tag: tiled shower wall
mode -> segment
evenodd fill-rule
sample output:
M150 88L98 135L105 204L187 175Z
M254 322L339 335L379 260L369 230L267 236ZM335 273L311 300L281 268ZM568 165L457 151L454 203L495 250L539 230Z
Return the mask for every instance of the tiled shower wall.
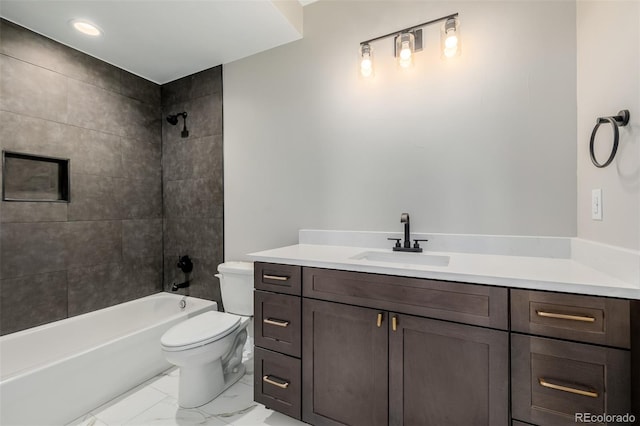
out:
M191 295L217 301L221 309L219 282L214 276L217 272L217 265L223 261L223 204L222 119L222 67L218 66L202 72L162 85L162 116L187 111L188 138L181 138L182 118L174 127L164 119L162 123L163 142L164 260L165 288L170 288L173 282L182 282L186 276L175 266L179 256L189 255L194 262L194 270L190 275L191 285L189 289Z
M157 292L184 278L175 265L179 255L189 254L194 260L191 295L220 301L219 283L214 274L223 257L222 186L222 74L218 67L160 86L8 22L0 19L0 148L4 150L71 159L71 203L0 202L0 335L98 309ZM180 138L181 124L171 127L163 117L184 110L188 112L189 139Z

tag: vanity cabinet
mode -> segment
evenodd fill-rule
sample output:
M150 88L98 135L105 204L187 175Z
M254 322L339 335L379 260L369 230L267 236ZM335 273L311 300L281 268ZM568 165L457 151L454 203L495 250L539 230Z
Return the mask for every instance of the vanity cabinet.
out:
M268 407L298 419L301 419L301 326L301 267L296 266L261 263L257 262L254 266L254 333L255 337L254 370L254 399Z
M640 420L640 301L576 295L502 287L255 262L255 400L275 410L314 425L420 426L425 425L549 426L576 425L575 413L606 414L633 414Z
M632 412L632 371L631 350L633 337L631 312L634 307L632 301L591 296L585 296L513 289L511 293L511 325L512 331L511 348L512 418L536 425L576 425L576 413L625 415Z
M408 312L476 323L506 325L507 290L465 284L308 268L303 268L303 420L315 425L509 425L508 398L508 332L408 314Z

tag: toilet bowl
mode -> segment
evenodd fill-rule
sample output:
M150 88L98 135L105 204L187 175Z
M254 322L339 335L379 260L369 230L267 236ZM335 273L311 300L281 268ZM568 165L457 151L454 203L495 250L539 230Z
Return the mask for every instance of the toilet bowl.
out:
M182 407L187 408L199 407L209 402L242 377L246 371L242 361L244 348L253 311L253 264L245 262L229 262L218 266L220 274L216 275L220 280L222 299L227 312L209 311L193 317L172 327L161 338L161 348L166 360L180 368L178 404Z

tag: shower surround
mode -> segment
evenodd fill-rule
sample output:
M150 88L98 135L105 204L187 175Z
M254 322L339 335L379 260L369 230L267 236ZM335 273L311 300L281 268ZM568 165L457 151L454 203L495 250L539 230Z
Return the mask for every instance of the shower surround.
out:
M173 220L186 218L165 200L166 218L163 214L163 161L177 183L173 185L164 177L167 196L175 196L174 186L182 186L178 202L188 201L191 193L196 190L199 202L212 203L211 198L201 197L200 187L176 181L193 179L196 175L176 175L175 171L194 167L189 156L163 159L163 155L181 155L166 147L173 142L169 133L163 154L163 134L175 129L166 129L163 114L164 99L173 99L175 104L187 101L192 136L181 141L202 143L203 138L219 133L220 158L210 160L206 167L220 166L218 173L221 188L221 131L208 131L222 128L208 113L222 109L220 67L161 86L41 36L5 20L0 21L0 148L4 150L70 159L71 203L31 202L1 202L0 207L0 334L5 334L113 305L161 291L164 287L163 263L172 268L165 275L174 273L174 252L208 260L207 266L195 263L193 296L212 298L219 293L213 290L200 291L198 283L207 281L209 265L222 260L222 233L213 232L205 219L174 227ZM207 87L218 94L219 108L197 111ZM218 207L204 206L197 213L213 219ZM163 227L166 232L163 251Z

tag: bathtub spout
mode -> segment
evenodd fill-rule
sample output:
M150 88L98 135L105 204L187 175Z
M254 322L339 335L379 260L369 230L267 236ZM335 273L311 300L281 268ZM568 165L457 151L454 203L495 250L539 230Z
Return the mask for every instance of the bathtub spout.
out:
M188 288L190 285L190 281L188 280L184 282L179 284L177 283L173 283L171 289L171 291L175 292L176 291L181 288Z

